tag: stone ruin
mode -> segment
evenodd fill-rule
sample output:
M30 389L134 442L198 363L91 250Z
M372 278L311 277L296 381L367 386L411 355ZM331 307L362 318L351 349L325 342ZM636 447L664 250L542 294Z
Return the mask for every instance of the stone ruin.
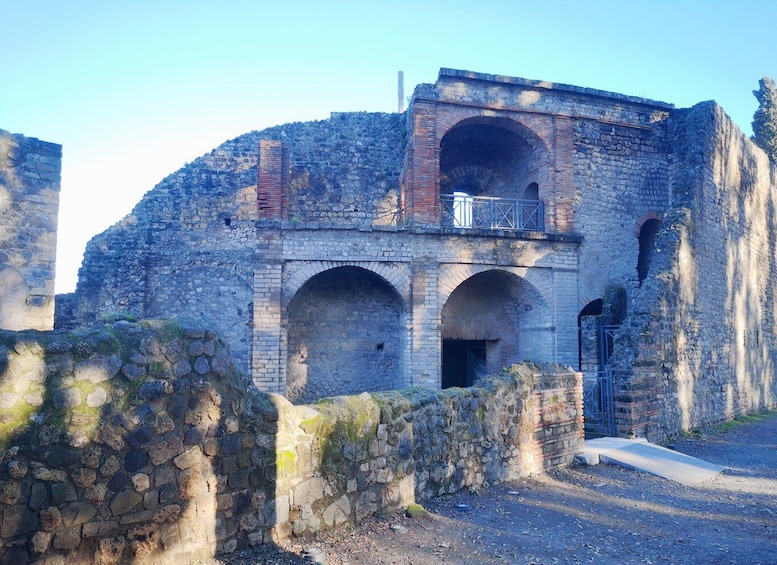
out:
M0 129L0 328L15 330L29 329L50 330L54 325L55 296L54 291L57 225L59 202L61 162L61 146Z
M0 332L0 533L3 562L176 562L339 526L416 500L569 464L586 432L661 439L695 427L775 406L775 280L777 259L774 167L713 101L678 110L671 104L573 86L442 68L436 83L419 85L403 114L338 113L323 121L282 125L232 139L163 180L124 219L88 244L75 294L56 296L55 332ZM60 147L3 132L0 170L3 282L0 327L50 329ZM189 318L183 327L167 322L126 320ZM42 220L24 233L23 214Z
M568 365L583 372L588 432L658 439L775 404L775 217L775 171L767 159L712 101L681 110L670 104L586 88L442 68L436 83L419 85L405 114L338 113L320 122L285 124L232 139L161 181L126 218L88 243L75 294L57 297L57 327L68 328L118 315L147 318L195 315L227 339L237 365L251 375L257 387L303 404L326 396L418 386L434 389L471 385L487 374L526 359Z
M581 376L565 367L519 365L504 375L481 380L475 387L438 391L421 388L327 399L309 406L295 406L282 396L262 393L233 364L229 348L208 329L157 322L130 323L123 321L70 332L0 332L0 557L0 562L54 564L189 563L294 535L311 535L465 488L474 488L570 464L581 443Z

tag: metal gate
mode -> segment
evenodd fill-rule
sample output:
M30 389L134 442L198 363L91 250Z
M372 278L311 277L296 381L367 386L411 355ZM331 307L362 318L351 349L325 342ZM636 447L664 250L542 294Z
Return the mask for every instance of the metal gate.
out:
M614 401L612 370L608 363L612 353L615 333L619 327L618 325L601 325L599 329L599 347L600 351L599 360L600 371L584 373L584 414L586 436L610 436L615 434Z

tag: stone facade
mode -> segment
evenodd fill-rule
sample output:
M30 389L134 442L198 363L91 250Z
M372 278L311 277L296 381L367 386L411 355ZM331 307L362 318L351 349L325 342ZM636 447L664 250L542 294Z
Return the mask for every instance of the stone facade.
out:
M54 285L61 163L61 146L0 130L0 328L12 330L33 329L52 329L54 324Z
M613 364L616 376L615 413L620 433L658 438L755 411L774 408L777 402L777 384L775 380L777 312L775 308L777 210L775 165L734 125L718 105L706 103L674 114L668 132L674 147L674 176L670 187L674 204L664 218L664 227L657 233L650 275L636 291L620 334L616 336Z
M321 122L284 125L231 140L163 181L142 200L130 216L89 243L75 294L62 300L61 325L87 323L115 313L141 317L191 315L202 318L228 339L238 365L248 371L258 387L303 403L323 396L417 385L433 389L474 384L484 375L525 359L564 364L585 371L587 403L609 419L604 433L658 437L775 404L777 385L771 376L774 334L769 300L776 272L764 250L770 250L772 171L760 152L733 127L708 120L687 121L707 107L679 111L670 104L578 87L442 68L436 84L419 85L404 114L341 113ZM675 247L678 217L692 218L689 248L705 268L743 288L735 292L721 280L702 287L711 304L699 299L673 319L683 284L671 284L686 258ZM680 362L656 343L687 343L690 335L696 352L708 361ZM760 276L744 275L733 258L741 256L768 267ZM724 365L715 365L717 352L734 351ZM732 346L732 328L748 327ZM612 387L614 398L593 398ZM714 149L698 140L715 139ZM707 367L719 375L708 381Z
M210 330L161 322L119 323L72 332L0 332L0 404L0 563L190 563L294 534L313 534L467 487L474 488L569 464L581 445L581 375L557 366L517 366L502 376L482 380L476 387L441 392L418 388L329 399L315 405L295 406L283 397L259 392L233 365L228 348Z

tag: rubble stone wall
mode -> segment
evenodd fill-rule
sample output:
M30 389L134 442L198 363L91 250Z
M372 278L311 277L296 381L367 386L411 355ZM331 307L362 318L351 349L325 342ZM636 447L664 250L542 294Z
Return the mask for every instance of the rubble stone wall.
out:
M715 103L703 103L673 115L670 131L676 165L671 183L676 207L667 215L656 239L650 275L635 295L621 333L616 336L614 367L616 375L616 419L619 435L636 435L657 439L777 405L777 381L775 377L777 342L777 312L775 308L777 240L777 172L762 150L756 147Z
M55 293L54 284L62 150L60 145L0 130L0 328L12 330L33 329L46 330L54 326Z
M258 392L233 365L228 348L210 330L149 321L136 324L123 321L72 332L0 332L0 561L11 563L179 563L201 560L293 534L312 534L447 492L505 480L569 464L580 446L582 426L580 375L555 366L517 366L507 375L486 379L473 388L438 391L417 388L327 399L313 405L294 406L281 396Z

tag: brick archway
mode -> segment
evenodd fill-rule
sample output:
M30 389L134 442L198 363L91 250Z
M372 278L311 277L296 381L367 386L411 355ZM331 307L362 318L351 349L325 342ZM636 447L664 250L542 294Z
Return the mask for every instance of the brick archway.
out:
M384 278L362 267L341 265L312 275L299 289L286 307L286 373L285 396L293 402L307 403L324 397L398 388L404 383L405 335L405 308L403 299Z
M282 304L285 308L303 285L317 275L326 271L340 267L358 267L376 275L385 281L402 299L404 304L408 304L410 295L411 277L408 266L403 264L379 262L337 261L309 261L307 262L287 262L285 266L286 274L282 289Z
M493 372L524 359L555 361L555 326L551 309L552 291L549 279L536 269L516 268L499 268L481 265L447 265L440 271L439 298L439 323L442 348L442 386L469 386L477 379L473 375L452 377L450 371L446 371L446 360L456 365L467 364L475 357L481 357L482 370Z

